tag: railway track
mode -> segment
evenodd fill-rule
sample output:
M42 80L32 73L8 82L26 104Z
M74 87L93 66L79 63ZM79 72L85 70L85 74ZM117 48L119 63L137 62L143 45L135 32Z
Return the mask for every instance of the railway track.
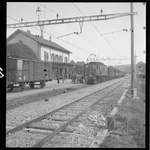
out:
M25 140L22 146L24 147L41 147L46 143L51 141L54 137L60 133L65 132L72 132L73 130L68 128L70 124L80 117L83 114L91 107L97 104L101 101L108 96L108 92L110 94L116 89L123 84L123 80L119 80L116 84L116 82L106 87L91 94L85 96L79 99L60 108L48 113L44 115L29 121L25 123L7 131L6 134L6 146L8 143L8 147L10 147L9 142L10 140L13 143L14 136L18 138L18 139L21 138L25 139L29 137L31 137L32 140L29 140L27 144ZM38 134L38 140L36 134L32 131L35 131L41 134ZM47 135L43 134L44 131L46 131ZM35 140L33 140L33 136L35 137ZM19 136L23 134L25 136ZM20 141L19 144L21 143Z

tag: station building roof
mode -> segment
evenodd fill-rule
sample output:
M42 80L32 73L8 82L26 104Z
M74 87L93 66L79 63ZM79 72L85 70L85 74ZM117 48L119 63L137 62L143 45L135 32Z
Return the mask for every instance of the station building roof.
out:
M61 46L56 43L49 40L47 40L39 36L31 34L30 32L26 32L22 30L19 29L14 32L14 33L9 36L7 40L9 41L11 39L19 33L21 33L28 37L37 42L41 45L53 48L59 51L66 53L69 53L67 54L72 53L70 51Z
M7 47L7 57L11 57L18 58L27 59L38 60L37 56L36 55L31 48L30 48L26 45L20 42L16 43L8 44Z

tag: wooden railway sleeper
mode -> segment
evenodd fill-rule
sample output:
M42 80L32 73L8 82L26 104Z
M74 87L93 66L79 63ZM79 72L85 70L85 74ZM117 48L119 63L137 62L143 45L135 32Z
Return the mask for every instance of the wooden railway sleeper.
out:
M32 132L34 129L34 132L38 132L42 133L43 130L43 132L48 131L54 131L58 128L48 127L44 127L30 126L32 127L27 127L25 130L28 132ZM66 128L60 132L67 132L72 133L77 129L69 127L67 128Z
M53 118L58 117L65 117L63 116L67 117L70 116L68 117L73 116L74 116L75 113L74 113L67 111L63 113L63 114L58 112L53 114L51 117L51 118L55 117Z
M47 115L51 115L51 113L53 114L55 112L59 110L61 110L59 109L61 108L57 109L53 112L47 113L49 114L45 114L45 115L35 119L27 122L10 130L6 132L6 136L7 135L10 133L11 133L21 130L23 127L24 129L26 125L27 126L31 123L36 121L36 122L41 119L47 117L49 116ZM67 107L65 106L69 106L73 103L69 103L71 104L68 104L62 107L61 109ZM112 83L114 84L110 85L107 87L108 89L108 87L113 85L117 83ZM106 89L106 86L105 88L102 90ZM87 96L86 96L87 98L90 94ZM79 98L78 102L80 100ZM119 80L119 82L120 82L120 81ZM95 93L96 93L96 92L95 91ZM77 102L77 101L76 100L76 102ZM58 132L58 131L57 130L57 132ZM54 134L55 134L55 133L54 132Z

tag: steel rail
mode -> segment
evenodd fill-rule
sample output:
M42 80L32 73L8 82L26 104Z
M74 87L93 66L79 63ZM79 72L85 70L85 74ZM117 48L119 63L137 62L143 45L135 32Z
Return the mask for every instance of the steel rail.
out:
M11 129L6 132L6 135L10 135L8 134L13 133L19 131L28 126L32 123L35 122L37 122L54 113L60 110L73 104L83 99L84 98L89 97L89 96L101 91L102 91L108 88L109 87L110 87L122 81L123 79L118 80L120 81L116 81L116 82L111 84L100 90L98 90L94 92L80 98L70 103L65 105L50 112L41 116L26 122Z
M49 143L51 139L55 137L54 136L58 134L62 131L70 124L74 121L84 113L91 107L92 107L97 104L102 100L108 96L108 95L112 94L113 91L118 88L121 84L121 82L118 86L109 91L109 94L105 94L104 92L104 96L99 99L91 105L83 110L74 117L72 118L63 125L58 128L59 129L54 130L54 132L49 134L38 142L31 147L42 147L46 142L47 144L47 140Z

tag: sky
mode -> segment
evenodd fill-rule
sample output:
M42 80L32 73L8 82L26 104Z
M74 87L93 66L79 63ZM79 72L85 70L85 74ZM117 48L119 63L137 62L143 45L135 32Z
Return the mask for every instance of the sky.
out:
M108 65L113 65L130 64L131 60L131 49L130 16L125 16L127 17L122 17L108 20L104 20L88 22L83 23L82 33L77 35L75 34L71 34L67 36L62 36L74 32L80 32L80 28L79 23L75 23L52 25L44 26L44 39L49 39L50 35L52 40L72 52L70 56L70 60L79 61L85 61L89 58L96 57L98 61L100 61ZM73 17L91 15L96 15L101 14L101 9L103 10L103 14L119 13L130 12L130 3L86 3L88 2L80 3L66 2L60 3L48 2L50 3L30 2L7 2L7 24L15 23L20 22L21 18L23 18L24 22L29 21L37 21L37 17L36 10L39 6L41 10L41 20L47 20L56 19L56 15L58 12L60 18ZM145 55L144 51L146 50L146 32L143 28L146 24L146 6L142 3L133 3L134 11L138 13L134 17L134 49L136 56L136 60L137 62L141 61L145 62ZM40 33L40 29L37 25L33 27L25 27L20 29L25 31L30 30L32 34L39 35ZM16 29L11 28L7 28L7 37L11 35ZM128 32L124 32L123 29L128 29Z

